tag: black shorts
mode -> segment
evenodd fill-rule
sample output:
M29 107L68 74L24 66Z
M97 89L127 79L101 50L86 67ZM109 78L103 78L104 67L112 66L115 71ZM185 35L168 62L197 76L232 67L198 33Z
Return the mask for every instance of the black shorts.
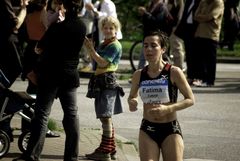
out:
M142 121L140 129L143 131L152 139L158 144L159 148L160 148L162 143L166 137L172 134L178 134L182 136L182 134L180 126L178 121L177 120L171 121L173 122L163 123L154 123L144 119L142 119Z

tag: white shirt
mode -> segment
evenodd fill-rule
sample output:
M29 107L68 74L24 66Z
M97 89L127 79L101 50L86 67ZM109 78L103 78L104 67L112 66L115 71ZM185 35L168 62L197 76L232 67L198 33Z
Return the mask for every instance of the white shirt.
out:
M98 11L99 16L98 14L99 19L103 17L109 16L113 16L113 17L117 18L116 7L114 3L110 0L103 0L101 4L101 8L100 11ZM100 1L96 1L94 5L95 9L96 7L97 9L100 4Z

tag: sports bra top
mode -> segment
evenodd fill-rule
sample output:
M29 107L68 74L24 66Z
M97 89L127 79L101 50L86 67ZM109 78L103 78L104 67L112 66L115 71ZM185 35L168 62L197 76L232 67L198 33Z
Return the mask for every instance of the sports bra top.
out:
M141 72L141 74L139 86L139 93L142 100L144 104L158 104L172 102L176 102L177 100L178 94L178 90L176 86L172 84L171 80L170 79L170 72L171 66L170 64L166 64L161 72L158 76L154 78L150 78L147 72L148 70L148 66L144 67Z

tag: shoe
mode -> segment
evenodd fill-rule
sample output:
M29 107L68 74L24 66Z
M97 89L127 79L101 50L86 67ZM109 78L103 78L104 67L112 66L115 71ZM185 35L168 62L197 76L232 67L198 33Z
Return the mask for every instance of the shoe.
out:
M202 80L196 79L194 79L192 83L192 85L198 87L202 87L202 82L203 84Z
M211 87L215 85L210 83L204 82L201 84L201 87Z
M111 161L111 157L110 153L105 153L98 151L94 151L94 152L90 154L86 154L85 156L89 159L103 161Z
M116 151L114 151L110 153L111 160L116 160L117 158Z
M48 130L46 134L46 136L47 138L60 137L60 134L58 134L50 130Z
M199 87L210 87L214 86L214 84L205 82L200 81L202 80L198 80L194 82L194 86Z

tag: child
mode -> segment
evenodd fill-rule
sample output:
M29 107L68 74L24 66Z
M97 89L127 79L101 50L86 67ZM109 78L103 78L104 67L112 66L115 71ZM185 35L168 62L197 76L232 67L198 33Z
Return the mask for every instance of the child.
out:
M90 154L86 154L87 158L95 160L107 161L112 159L116 159L116 154L114 133L114 129L112 121L112 114L118 114L123 112L122 106L120 98L124 94L122 88L117 84L116 79L115 71L117 70L118 66L122 53L122 47L120 43L116 38L116 34L120 26L118 19L110 16L103 18L100 22L100 27L99 27L105 38L103 42L98 47L97 51L95 51L93 43L86 37L84 44L86 47L91 58L95 61L96 65L96 69L94 75L90 80L89 85L89 90L87 96L91 98L95 98L95 107L96 117L101 120L103 133L102 134L102 140L98 148L94 152Z

